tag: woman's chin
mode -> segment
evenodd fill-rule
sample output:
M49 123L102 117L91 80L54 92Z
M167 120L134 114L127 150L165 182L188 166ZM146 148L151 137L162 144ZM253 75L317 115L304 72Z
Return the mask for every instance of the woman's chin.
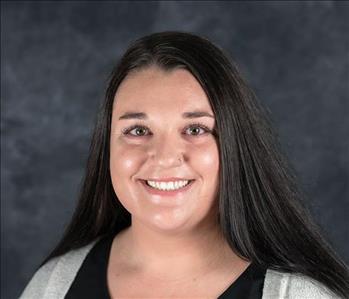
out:
M152 227L159 232L166 232L167 234L171 233L171 232L175 234L181 232L184 228L189 219L184 215L180 215L179 216L180 212L176 214L175 210L170 212L160 213L155 214L152 219L151 222Z

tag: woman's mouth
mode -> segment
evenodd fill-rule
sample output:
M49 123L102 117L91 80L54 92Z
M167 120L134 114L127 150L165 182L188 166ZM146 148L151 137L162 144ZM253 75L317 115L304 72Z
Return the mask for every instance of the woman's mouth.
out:
M181 181L171 182L156 182L144 180L141 180L141 182L147 192L153 195L168 196L174 196L182 194L189 190L193 184L194 180Z

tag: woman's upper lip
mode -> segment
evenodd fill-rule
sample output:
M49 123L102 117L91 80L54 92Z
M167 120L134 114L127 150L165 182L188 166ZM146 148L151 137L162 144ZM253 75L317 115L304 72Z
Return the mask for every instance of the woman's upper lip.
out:
M143 180L152 181L163 182L176 181L183 180L187 180L189 181L194 179L181 178L177 177L170 177L168 178L151 178L145 179Z

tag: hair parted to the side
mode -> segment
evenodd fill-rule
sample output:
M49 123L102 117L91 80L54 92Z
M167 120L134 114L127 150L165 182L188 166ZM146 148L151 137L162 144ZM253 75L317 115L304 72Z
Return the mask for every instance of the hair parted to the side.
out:
M219 187L217 196L219 205L219 223L225 237L233 251L241 257L279 271L304 274L322 283L341 297L349 298L349 279L348 268L323 237L320 229L311 218L311 215L302 202L305 197L299 185L294 171L280 147L278 139L267 113L262 107L234 64L221 49L213 44L207 39L190 33L174 31L167 31L148 35L137 40L131 44L111 74L104 101L99 112L90 147L86 170L76 209L70 222L61 240L56 247L41 265L50 259L86 245L98 237L117 233L131 224L131 215L121 204L114 192L111 181L109 163L109 153L112 109L115 93L122 80L130 73L155 65L164 71L171 71L177 68L184 68L191 72L201 85L207 95L216 119L217 142L220 157Z

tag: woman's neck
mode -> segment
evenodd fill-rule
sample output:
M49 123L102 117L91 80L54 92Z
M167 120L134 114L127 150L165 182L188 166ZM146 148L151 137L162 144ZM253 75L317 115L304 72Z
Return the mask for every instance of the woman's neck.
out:
M140 273L162 280L180 280L188 277L210 272L222 267L227 266L226 263L230 263L229 267L233 269L235 264L237 269L247 263L233 252L222 235L217 225L206 225L206 227L191 231L171 233L151 229L143 224L136 221L132 221L132 225L118 234L114 240L111 254L118 257L118 262Z

